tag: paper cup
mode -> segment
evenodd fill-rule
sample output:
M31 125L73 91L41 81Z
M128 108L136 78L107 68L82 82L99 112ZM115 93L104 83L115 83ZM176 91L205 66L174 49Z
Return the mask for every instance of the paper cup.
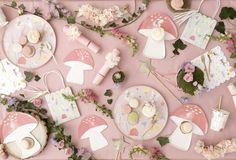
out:
M213 130L218 132L223 130L224 129L228 118L230 113L228 111L222 110L213 110L213 112L211 113L213 113L211 121L211 126L209 127Z
M0 27L2 27L6 25L7 24L8 24L7 18L6 17L1 7L0 8Z

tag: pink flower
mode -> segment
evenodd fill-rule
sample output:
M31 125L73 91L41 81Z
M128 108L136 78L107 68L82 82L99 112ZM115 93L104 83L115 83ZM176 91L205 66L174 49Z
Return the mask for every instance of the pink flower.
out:
M195 66L191 63L187 63L184 67L186 73L193 73L195 70Z
M74 151L70 148L67 148L64 150L66 155L71 156L73 152Z
M86 103L90 103L91 101L95 101L97 99L97 95L92 91L94 90L88 89L82 89L81 91L80 89L79 96L82 102Z
M57 146L59 149L63 149L65 145L64 140L62 140L58 142Z
M184 81L188 82L192 82L193 80L193 74L192 73L189 73L185 74L184 78L183 76Z
M231 39L229 40L227 40L226 43L228 46L233 46L234 45L234 41Z
M34 98L33 104L34 106L39 107L42 105L42 99L38 98L36 98L35 100Z
M229 51L228 52L232 53L233 51L234 53L234 47L227 46L229 47L225 48Z

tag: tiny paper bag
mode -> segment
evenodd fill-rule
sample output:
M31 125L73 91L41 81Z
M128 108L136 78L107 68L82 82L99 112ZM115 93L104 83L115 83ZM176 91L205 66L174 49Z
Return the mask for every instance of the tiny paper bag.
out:
M69 101L64 98L63 95L73 95L70 87L66 87L58 91L50 93L46 95L45 96L50 111L54 121L56 121L57 124L61 124L63 123L74 119L80 117L80 113L79 112L75 101Z

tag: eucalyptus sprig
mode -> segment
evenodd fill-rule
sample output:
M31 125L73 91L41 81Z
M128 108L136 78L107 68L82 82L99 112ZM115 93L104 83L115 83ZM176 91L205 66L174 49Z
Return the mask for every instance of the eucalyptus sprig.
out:
M34 106L34 104L24 99L20 99L15 97L6 97L4 98L0 98L0 102L1 104L6 106L6 110L9 112L15 111L18 112L23 112L40 118L45 124L47 128L48 134L52 134L53 137L56 142L64 141L64 148L69 148L72 150L72 154L68 157L68 160L81 160L83 159L83 155L79 155L78 152L79 148L78 148L72 143L71 138L72 138L71 135L66 135L64 132L64 127L61 125L56 125L55 121L54 121L48 116L47 115L47 110L44 108ZM93 160L95 159L94 157L90 157L89 160Z
M129 152L129 156L132 160L134 158L132 157L136 154L147 155L149 153L148 148L147 150L144 146L140 145L136 145L134 146L133 146L131 150Z
M113 119L112 111L109 109L105 107L107 106L100 104L97 100L97 95L90 89L81 89L77 94L73 95L68 95L62 94L62 95L66 100L70 101L74 101L79 100L85 103L87 103L94 104L96 108L96 111L98 111L102 113L108 117L109 117Z

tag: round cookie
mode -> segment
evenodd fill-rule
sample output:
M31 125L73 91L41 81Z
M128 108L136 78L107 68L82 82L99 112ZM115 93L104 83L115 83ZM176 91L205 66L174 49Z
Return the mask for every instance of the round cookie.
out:
M31 43L35 44L39 42L40 38L40 34L38 30L32 30L28 32L27 37L28 41Z
M18 41L19 44L22 45L26 45L28 41L26 36L21 36Z
M151 105L148 103L146 103L143 108L142 111L143 115L149 118L153 117L156 113L156 106Z
M183 134L187 134L191 132L192 132L193 127L191 123L187 121L183 121L185 122L182 122L180 126L180 130L181 130Z
M25 46L24 46L22 50L22 55L23 53L24 57L29 58L33 56L35 52L34 48L31 46L27 45Z
M137 108L139 106L139 102L138 99L134 98L130 98L128 101L129 106L133 108Z
M137 112L131 112L130 114L129 112L128 119L129 124L133 125L137 124L139 120L139 116Z

